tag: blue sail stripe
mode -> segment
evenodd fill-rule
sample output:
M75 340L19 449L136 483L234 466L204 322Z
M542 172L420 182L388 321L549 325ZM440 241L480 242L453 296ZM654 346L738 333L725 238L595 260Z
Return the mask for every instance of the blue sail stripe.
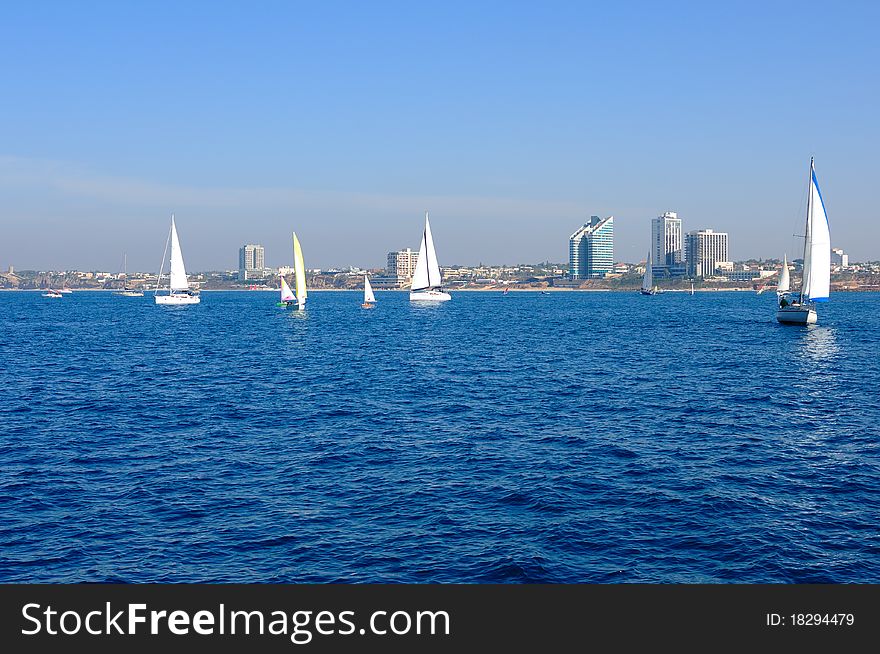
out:
M823 212L825 216L826 221L826 225L830 227L828 218L828 214L824 204L824 200L819 186L816 177L815 170L811 171L812 178L812 182L815 187L820 199L823 208Z

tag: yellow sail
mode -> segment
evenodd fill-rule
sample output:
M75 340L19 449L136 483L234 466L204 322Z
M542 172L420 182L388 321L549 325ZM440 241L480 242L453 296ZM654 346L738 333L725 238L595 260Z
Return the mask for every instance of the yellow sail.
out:
M295 233L293 233L294 266L295 272L295 294L300 307L304 306L307 296L306 279L302 251L300 244Z

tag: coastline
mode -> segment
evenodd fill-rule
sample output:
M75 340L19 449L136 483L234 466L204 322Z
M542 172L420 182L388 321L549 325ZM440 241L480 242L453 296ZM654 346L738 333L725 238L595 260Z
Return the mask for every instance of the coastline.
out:
M639 287L627 288L560 288L556 287L536 288L512 288L508 290L513 293L533 292L533 293L545 291L554 293L581 292L591 293L600 292L620 292L624 293L639 292ZM754 289L743 287L726 288L720 287L693 289L693 293L720 292L744 292L755 293ZM232 288L228 289L201 289L200 293L225 292L251 292L278 293L278 289L249 289ZM448 289L449 293L469 292L494 292L503 293L504 287L483 287L479 288L456 288ZM340 292L363 293L363 288L342 289L329 288L308 289L309 293ZM71 293L118 293L121 289L79 288L73 288ZM880 292L880 288L872 287L870 288L850 288L832 289L833 293L854 292ZM30 289L0 288L0 293L6 292L17 293L44 293L49 289ZM662 289L662 294L671 293L682 293L689 294L692 289ZM409 293L408 287L400 289L373 289L377 292L394 292ZM153 294L154 290L144 290L145 296ZM772 293L775 291L769 290L764 293Z

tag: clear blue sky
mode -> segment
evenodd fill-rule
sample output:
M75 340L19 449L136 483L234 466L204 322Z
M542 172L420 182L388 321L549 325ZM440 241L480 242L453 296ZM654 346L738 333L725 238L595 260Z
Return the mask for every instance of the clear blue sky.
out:
M130 270L156 270L161 257L171 211L176 213L188 269L235 268L241 243L263 242L270 266L290 262L290 230L299 232L309 267L341 265L383 266L387 250L418 245L424 209L430 209L440 263L566 261L568 235L591 214L615 215L615 259L636 262L648 248L650 218L666 210L678 210L686 229L729 231L733 258L793 256L799 246L792 235L802 227L809 157L813 155L831 221L832 241L857 260L880 259L877 203L880 81L880 3L744 2L740 3L429 2L24 2L6 4L0 24L0 267L116 269L127 250Z

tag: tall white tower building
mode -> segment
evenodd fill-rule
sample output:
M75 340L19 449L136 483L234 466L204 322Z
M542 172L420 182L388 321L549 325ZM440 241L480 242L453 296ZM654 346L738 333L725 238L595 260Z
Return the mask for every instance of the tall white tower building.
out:
M651 243L654 274L662 276L672 274L674 267L680 267L684 260L682 229L682 222L675 212L666 212L652 220L652 228Z
M241 247L239 251L239 281L245 281L249 278L255 277L257 272L261 275L262 271L265 267L264 254L264 246L255 244L248 244Z
M729 261L728 234L714 231L710 229L690 231L686 237L686 254L688 275L692 277L708 277L714 274L717 263Z

